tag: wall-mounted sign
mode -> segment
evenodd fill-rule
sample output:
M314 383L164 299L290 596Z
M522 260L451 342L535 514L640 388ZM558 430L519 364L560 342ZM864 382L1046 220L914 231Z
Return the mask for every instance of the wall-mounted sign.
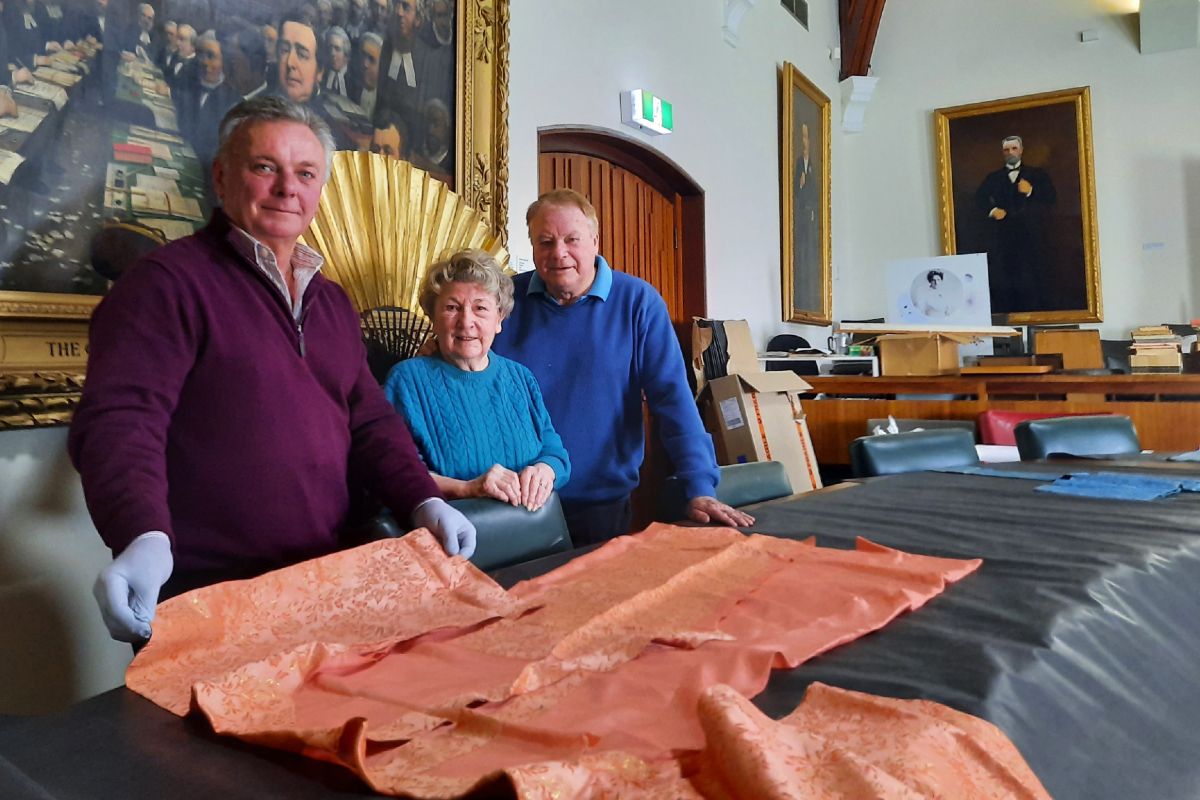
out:
M670 134L673 130L673 108L671 103L660 98L643 89L637 89L622 93L622 120L627 124L658 134Z

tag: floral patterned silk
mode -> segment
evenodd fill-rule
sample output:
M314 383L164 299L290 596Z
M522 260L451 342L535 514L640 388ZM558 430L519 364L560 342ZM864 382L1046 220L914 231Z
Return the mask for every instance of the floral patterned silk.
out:
M881 627L897 615L917 608L981 563L910 555L861 541L854 552L725 529L655 526L640 534L621 538L506 593L462 558L447 558L427 531L333 555L247 581L212 586L169 600L159 607L154 637L130 667L126 685L176 713L186 713L190 698L219 732L346 765L378 792L427 798L454 796L491 781L509 782L521 797L665 796L750 796L907 797L1041 797L1040 786L1005 738L986 723L931 704L906 728L893 701L813 687L798 712L780 723L764 718L745 700L763 689L771 669L787 667ZM748 784L777 789L739 792ZM1011 786L1032 787L1027 795L1009 791Z

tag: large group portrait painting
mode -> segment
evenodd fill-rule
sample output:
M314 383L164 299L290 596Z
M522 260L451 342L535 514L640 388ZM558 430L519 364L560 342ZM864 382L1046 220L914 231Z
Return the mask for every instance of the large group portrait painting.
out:
M209 180L222 116L243 98L273 94L307 105L329 124L339 149L375 152L410 162L454 188L458 24L455 0L158 0L0 0L0 293L100 296L132 253L190 234L205 223L214 203ZM121 232L102 249L98 232Z

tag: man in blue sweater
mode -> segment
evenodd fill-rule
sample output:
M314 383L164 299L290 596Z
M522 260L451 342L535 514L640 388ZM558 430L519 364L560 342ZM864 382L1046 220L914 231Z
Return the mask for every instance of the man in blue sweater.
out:
M636 487L644 454L642 395L659 421L663 443L689 500L688 515L695 521L740 526L752 525L753 518L724 504L713 497L719 477L710 435L704 430L686 378L686 367L663 300L654 288L638 278L614 271L598 253L598 219L590 202L577 192L559 189L543 194L526 212L536 271L515 277L515 308L494 343L494 350L525 365L536 375L554 426L560 432L572 462L572 479L560 494L572 539L578 547L628 533L631 519L630 493Z

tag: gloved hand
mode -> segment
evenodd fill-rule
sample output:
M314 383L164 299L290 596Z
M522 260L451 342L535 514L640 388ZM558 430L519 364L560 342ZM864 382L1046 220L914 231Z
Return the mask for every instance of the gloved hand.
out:
M128 545L98 576L93 591L105 624L113 638L120 641L135 643L149 639L159 593L162 586L170 576L173 568L173 560L169 539L164 535L142 535Z
M429 529L439 541L448 555L459 555L469 559L476 547L476 530L473 524L459 511L440 498L432 498L421 505L413 514L413 522L415 526Z

